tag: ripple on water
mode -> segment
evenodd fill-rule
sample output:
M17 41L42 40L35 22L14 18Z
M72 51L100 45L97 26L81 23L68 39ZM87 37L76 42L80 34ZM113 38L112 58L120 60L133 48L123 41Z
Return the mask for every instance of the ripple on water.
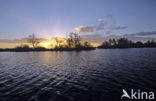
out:
M111 101L115 101L120 100L121 94L121 90L124 88L129 90L134 89L151 90L155 91L156 85L156 69L155 67L156 63L156 59L155 48L144 48L140 49L116 49L96 50L92 51L72 52L22 52L24 53L16 52L6 52L0 53L0 101L20 101L24 99L26 101L105 101L103 100Z

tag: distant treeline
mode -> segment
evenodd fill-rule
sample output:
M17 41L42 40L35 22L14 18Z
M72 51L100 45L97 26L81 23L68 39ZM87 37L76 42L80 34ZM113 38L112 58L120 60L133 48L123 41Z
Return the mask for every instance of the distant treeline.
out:
M22 52L35 51L75 51L88 50L94 50L95 48L96 47L91 47L85 48L87 47L75 48L60 48L48 49L44 47L31 48L27 46L22 46L14 48L0 49L0 52L7 52L5 51L12 52L10 51L15 52Z
M28 45L22 45L15 48L1 49L0 50L1 51L18 51L22 52L29 51L70 51L74 50L78 51L83 50L92 50L96 48L94 47L88 42L87 41L83 42L81 40L80 36L78 34L74 33L70 33L67 37L67 38L62 39L64 40L60 40L60 39L56 37L55 40L55 44L50 44L52 45L48 46L53 48L48 48L48 49L44 47L40 46L39 47L40 40L37 38L36 37L34 34L28 36L27 39L27 40L30 45L30 46ZM31 45L33 47L30 47Z
M118 39L109 39L108 41L104 41L100 46L97 47L100 48L135 48L150 47L156 47L156 42L153 40L144 42L144 43L140 41L135 42L127 39L128 38L122 38Z
M44 47L40 46L39 45L40 41L34 34L30 35L27 38L28 43L29 41L29 45L22 45L15 48L1 49L0 50L1 51L18 51L22 52L29 51L70 51L74 50L78 51L83 50L92 50L97 48L95 47L94 47L88 42L87 41L83 42L81 40L80 36L78 34L74 33L70 33L67 37L67 38L62 39L65 41L63 41L56 37L55 40L55 44L51 44L50 47L52 46L52 48L48 48L48 49ZM114 48L134 48L151 47L156 47L156 42L153 40L144 42L144 43L140 41L135 42L127 39L128 38L120 38L118 39L109 39L108 41L104 41L100 46L96 47L101 49Z

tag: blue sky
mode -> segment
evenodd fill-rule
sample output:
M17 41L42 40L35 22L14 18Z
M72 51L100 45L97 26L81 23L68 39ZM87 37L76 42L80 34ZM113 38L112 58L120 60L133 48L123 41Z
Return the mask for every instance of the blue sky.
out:
M64 36L70 32L76 31L75 28L81 26L93 26L98 25L98 19L100 18L109 23L114 22L119 26L127 26L129 27L123 30L116 30L111 33L115 35L124 34L129 34L139 32L146 32L155 31L156 27L156 19L155 21L156 15L156 1L154 0L0 0L0 38L18 38L25 37L32 33L34 33L39 37L43 37L48 38L56 36ZM104 30L102 31L97 32L102 35L106 35L105 34ZM106 15L112 15L112 17L107 19Z

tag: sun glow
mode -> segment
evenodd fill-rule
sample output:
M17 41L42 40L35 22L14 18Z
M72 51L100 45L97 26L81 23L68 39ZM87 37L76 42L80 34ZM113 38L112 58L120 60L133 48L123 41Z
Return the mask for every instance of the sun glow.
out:
M42 42L41 41L40 46L46 47L44 48L50 48L48 47L52 44L51 43L50 41L46 42Z
M55 48L57 46L61 46L59 45L64 46L67 44L67 43L65 39L64 38L60 38L56 37L58 38L54 38L50 40L44 41L43 40L40 44L40 46L50 49L51 48Z

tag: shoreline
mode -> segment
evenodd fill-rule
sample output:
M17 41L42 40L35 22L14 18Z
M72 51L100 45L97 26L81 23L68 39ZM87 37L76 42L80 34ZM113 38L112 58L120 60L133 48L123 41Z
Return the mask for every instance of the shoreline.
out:
M103 49L129 49L133 48L131 49L136 48L156 48L156 47L133 47L121 48L117 47L119 48L100 48L96 47L98 48L92 48L86 49L88 48L84 49L53 49L39 50L33 50L35 49L29 50L22 50L8 49L0 49L0 52L45 52L49 51L47 52L52 51L57 51L55 52L60 51L89 51L98 49L102 50Z
M0 52L38 52L51 51L88 51L97 49L93 47L92 47L90 48L84 48L80 49L82 48L78 49L74 48L64 49L40 49L42 50L38 49L34 49L22 50L18 49L20 50L16 49L0 49Z

